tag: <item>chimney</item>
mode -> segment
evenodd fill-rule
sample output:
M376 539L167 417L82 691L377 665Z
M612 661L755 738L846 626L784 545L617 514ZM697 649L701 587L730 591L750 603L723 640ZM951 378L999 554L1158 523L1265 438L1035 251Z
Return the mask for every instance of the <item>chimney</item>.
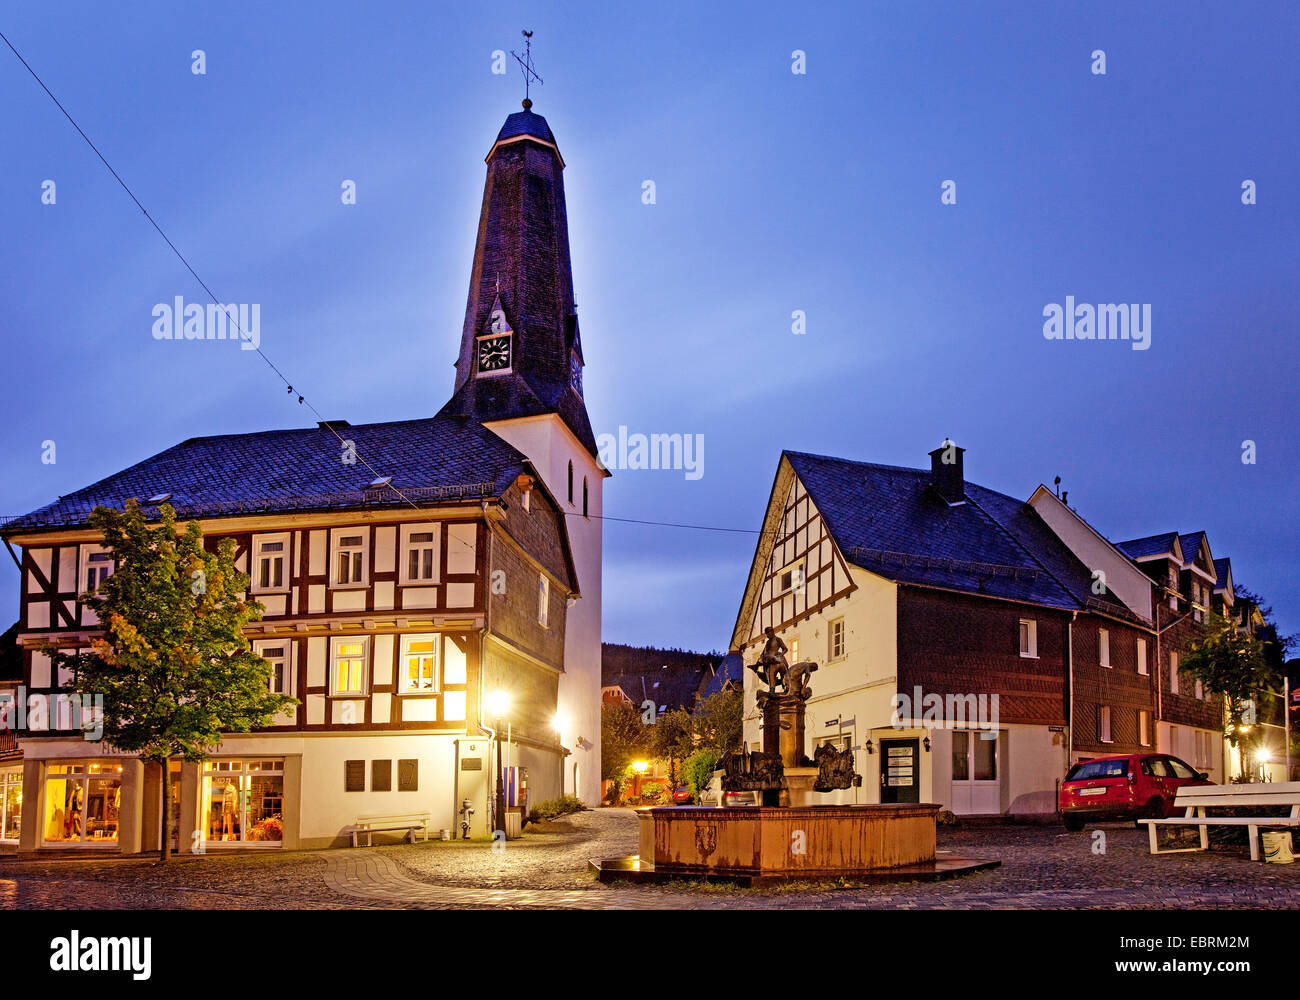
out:
M965 502L963 461L964 449L957 446L949 439L945 439L942 445L929 453L931 460L931 486L951 505Z

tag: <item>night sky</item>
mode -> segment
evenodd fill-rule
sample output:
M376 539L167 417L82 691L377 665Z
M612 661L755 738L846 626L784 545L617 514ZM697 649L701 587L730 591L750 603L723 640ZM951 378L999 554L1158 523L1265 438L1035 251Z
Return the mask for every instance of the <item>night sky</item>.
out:
M262 349L326 417L358 423L432 415L451 394L488 149L523 94L517 67L493 74L493 51L523 50L519 28L531 28L541 85L532 94L563 152L588 406L595 432L703 434L703 472L618 470L605 487L608 517L741 529L727 533L608 520L605 530L605 640L704 649L727 646L781 448L919 468L946 435L964 447L968 478L1021 499L1060 474L1072 506L1112 541L1166 531L1207 531L1214 556L1231 556L1236 580L1273 603L1284 631L1300 631L1300 478L1295 395L1300 235L1300 14L1294 4L936 3L566 5L561 13L524 6L322 3L226 4L179 12L172 3L30 5L5 11L0 26L223 301L260 304ZM0 514L21 514L191 437L314 424L258 355L229 342L161 343L151 336L154 304L205 300L202 290L9 49L0 46L0 307L7 377ZM1151 305L1151 344L1044 339L1044 307L1074 301ZM0 579L4 624L18 614L18 574L7 557ZM343 181L356 181L357 204L341 204ZM193 49L205 51L206 75L191 73ZM44 180L56 181L56 204L41 204ZM1255 181L1257 204L1242 204L1243 181ZM940 203L946 180L956 182L956 205ZM44 441L55 441L57 462L42 463Z

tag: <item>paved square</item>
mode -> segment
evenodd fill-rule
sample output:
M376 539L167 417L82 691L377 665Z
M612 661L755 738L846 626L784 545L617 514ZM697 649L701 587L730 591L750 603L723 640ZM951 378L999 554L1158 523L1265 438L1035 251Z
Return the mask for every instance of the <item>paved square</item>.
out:
M563 818L495 851L489 843L437 843L280 854L181 856L162 870L150 860L65 862L0 860L0 909L229 909L368 908L780 909L1227 908L1300 909L1300 864L1286 866L1251 863L1243 851L1149 856L1145 833L1123 822L1102 825L1105 853L1094 853L1094 830L1070 834L1058 826L995 826L939 830L939 849L1002 861L999 869L940 883L908 883L851 888L811 884L752 891L718 886L600 886L586 870L589 859L636 853L637 827L631 809L601 809Z

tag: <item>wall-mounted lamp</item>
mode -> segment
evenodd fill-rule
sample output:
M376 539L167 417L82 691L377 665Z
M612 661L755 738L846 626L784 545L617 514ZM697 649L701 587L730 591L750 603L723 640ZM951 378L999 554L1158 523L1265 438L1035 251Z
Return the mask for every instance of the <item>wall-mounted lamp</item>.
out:
M868 754L870 755L874 754L874 747L872 739L868 738L865 744L865 748Z
M923 739L923 745L925 752L929 753L931 749L931 742L928 736Z

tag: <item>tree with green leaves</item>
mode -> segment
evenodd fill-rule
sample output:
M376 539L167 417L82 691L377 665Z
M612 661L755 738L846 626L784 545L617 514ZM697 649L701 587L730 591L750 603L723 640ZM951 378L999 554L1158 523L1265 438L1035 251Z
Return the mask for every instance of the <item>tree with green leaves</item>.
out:
M1225 734L1230 744L1239 751L1243 780L1249 780L1259 732L1254 715L1256 701L1262 693L1276 686L1277 676L1266 655L1264 644L1247 629L1217 614L1212 614L1202 625L1181 659L1180 672L1200 681L1206 690L1224 696L1227 712Z
M643 723L640 709L632 703L619 700L602 705L601 758L602 779L621 781L632 762L652 757L652 728Z
M235 541L223 538L214 553L205 550L200 526L192 520L178 533L173 507L161 505L159 526L151 528L136 500L128 500L123 511L96 506L88 522L100 532L115 561L115 572L78 600L97 615L102 631L86 651L74 653L46 647L55 664L71 671L76 693L102 696L103 741L118 751L135 754L162 770L161 861L169 859L171 802L170 759L205 760L227 732L245 732L271 724L276 714L297 701L270 691L271 665L251 651L242 629L262 616L263 605L244 598L251 579L235 567Z
M715 748L701 748L687 757L682 766L682 775L692 794L695 804L700 804L700 792L710 781L722 753Z

